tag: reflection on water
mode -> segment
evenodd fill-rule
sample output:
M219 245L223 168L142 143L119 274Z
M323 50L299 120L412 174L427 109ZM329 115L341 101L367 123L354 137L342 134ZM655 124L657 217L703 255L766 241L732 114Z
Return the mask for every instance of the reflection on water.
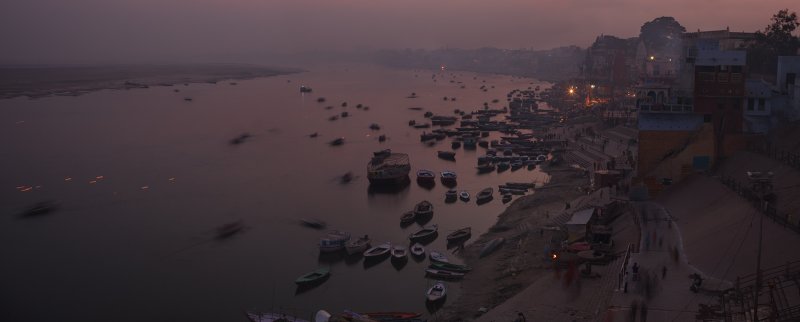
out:
M237 86L205 84L182 85L180 94L165 86L126 91L103 91L79 97L0 100L0 132L0 168L14 171L0 171L0 213L18 214L42 200L58 200L60 210L34 220L14 220L15 216L0 217L0 250L4 264L0 266L0 310L13 320L105 321L109 315L120 321L157 321L190 320L237 321L243 308L292 307L307 313L322 308L335 312L345 309L364 311L421 311L428 281L423 274L429 260L415 258L400 265L345 254L320 255L316 243L329 229L338 229L373 236L373 245L389 241L407 246L409 234L428 224L437 224L443 232L470 226L476 236L487 230L505 206L497 199L476 207L475 201L445 203L446 186L438 181L424 188L407 180L397 187L369 186L365 168L374 151L388 148L409 154L412 170L457 171L457 189L468 191L474 198L481 189L509 182L545 182L548 177L535 169L477 174L476 160L486 149L451 149L450 138L434 142L432 148L419 140L423 130L408 126L408 121L429 122L422 114L453 115L455 109L472 111L516 88L527 88L530 80L501 76L454 72L436 72L438 78L464 82L466 90L453 83L414 76L415 72L363 66L321 67L307 73L236 82ZM330 266L335 273L319 287L298 292L294 279L320 266ZM433 202L436 214L406 226L398 226L400 215L424 199ZM246 228L214 243L215 227L241 219ZM324 231L301 225L300 218L315 218L328 224ZM459 249L449 247L443 237L428 242L427 250ZM437 158L437 150L455 151L455 162ZM458 296L458 282L448 283L451 301ZM313 93L299 94L299 83L315 88ZM394 291L375 297L375 286ZM484 82L496 86L485 91L476 89ZM344 137L341 146L330 146L328 142ZM492 133L486 140L499 140L500 133ZM459 259L450 252L443 252L455 263ZM372 123L380 124L380 131L369 129ZM405 98L414 91L416 99Z

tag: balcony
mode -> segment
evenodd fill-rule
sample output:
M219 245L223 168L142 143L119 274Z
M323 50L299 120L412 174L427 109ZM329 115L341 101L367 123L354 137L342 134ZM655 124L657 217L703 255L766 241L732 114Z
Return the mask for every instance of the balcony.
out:
M693 113L693 105L689 104L660 104L644 103L640 103L639 108L640 112L655 113Z

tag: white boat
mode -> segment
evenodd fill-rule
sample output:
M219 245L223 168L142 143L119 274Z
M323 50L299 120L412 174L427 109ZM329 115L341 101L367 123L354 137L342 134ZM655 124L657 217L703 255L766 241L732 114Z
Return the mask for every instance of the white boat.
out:
M406 247L405 247L401 245L393 245L391 253L393 261L394 260L400 261L405 260L407 259L407 255L408 251L407 251Z
M445 284L441 281L437 281L432 287L428 289L427 294L427 300L431 302L435 302L444 299L446 296L446 288Z
M434 225L424 227L418 231L413 233L409 235L409 239L412 241L419 240L423 240L428 238L433 237L438 234L438 225L434 224Z
M439 252L435 251L430 251L429 253L430 259L431 261L436 262L448 263L449 261L445 255Z
M387 242L371 248L365 251L363 255L367 258L380 257L389 254L392 248L391 243Z
M334 231L330 231L326 237L320 239L319 244L320 252L326 253L333 252L341 251L345 248L345 244L350 240L351 235L347 232L336 230L332 230Z
M463 191L459 192L459 198L464 201L469 201L470 199L470 194L466 191Z
M365 235L356 240L347 242L345 248L349 256L350 255L358 253L363 253L370 245L371 241L368 235Z
M424 256L425 252L425 250L424 246L418 243L414 243L410 248L410 251L412 255L421 257Z

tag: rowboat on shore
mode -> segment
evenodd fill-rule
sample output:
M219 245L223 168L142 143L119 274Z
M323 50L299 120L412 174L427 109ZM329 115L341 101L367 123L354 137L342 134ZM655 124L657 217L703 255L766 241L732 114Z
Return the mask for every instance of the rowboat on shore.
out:
M441 300L446 297L446 288L445 284L441 281L437 281L432 287L428 289L427 294L426 292L427 301L432 302L436 302Z
M426 275L432 277L444 279L458 279L463 278L465 274L464 273L454 272L445 270L429 269L426 269Z
M356 240L347 242L345 246L346 251L348 255L352 255L358 253L362 253L370 246L371 240L368 235L365 235Z
M376 258L384 256L390 253L391 249L391 244L387 242L371 248L367 250L363 254L365 258Z
M466 273L472 270L472 267L465 265L456 264L450 263L437 263L435 262L430 264L428 268L432 269L452 271L455 272Z
M487 202L492 199L493 195L493 188L489 187L482 190L477 194L476 198L477 202Z
M456 241L469 238L471 235L471 227L464 227L466 228L459 229L447 235L447 241L450 242Z
M429 254L430 260L433 262L448 263L449 261L445 255L439 252L435 251L430 251Z
M409 211L404 213L403 214L400 220L401 224L411 224L409 223L415 222L414 221L416 217L416 213L413 211Z
M428 216L433 214L433 206L429 201L425 200L422 201L415 205L414 210L414 214L419 217Z

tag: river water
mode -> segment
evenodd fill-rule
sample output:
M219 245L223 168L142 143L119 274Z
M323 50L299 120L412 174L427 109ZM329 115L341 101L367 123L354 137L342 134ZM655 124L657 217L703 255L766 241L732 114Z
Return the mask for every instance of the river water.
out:
M472 151L457 149L456 162L437 159L436 150L451 150L449 138L430 148L419 141L420 130L408 127L408 120L425 121L422 114L428 110L441 115L453 115L453 109L475 110L497 98L501 107L509 90L549 84L530 79L462 72L394 70L370 65L317 66L304 73L241 81L235 86L227 82L130 90L105 90L78 97L0 100L0 219L0 321L245 321L243 310L283 311L308 318L316 309L368 311L412 311L435 314L425 306L425 292L432 281L423 276L428 261L410 260L401 268L388 260L366 267L361 259L319 255L317 241L326 231L303 227L298 218L315 217L328 223L328 229L346 230L355 236L370 234L374 244L386 241L408 245L408 234L420 228L417 224L401 229L398 217L423 199L434 203L433 223L440 226L440 235L426 249L445 251L447 232L471 225L474 239L488 229L505 207L497 195L492 202L478 206L473 199L478 190L510 181L547 181L547 174L525 169L478 175L474 165L483 148ZM395 192L370 189L365 170L373 151L387 148L410 154L412 183ZM468 190L473 196L472 202L445 203L442 184L427 189L416 184L413 174L421 168L458 171L458 190ZM332 275L323 285L298 293L293 279L318 267L331 267ZM57 200L61 207L57 213L21 220L16 214L40 200ZM246 231L225 240L214 240L216 226L242 219ZM230 145L229 140L246 131L254 135L242 144ZM356 178L348 184L341 184L339 177L350 170ZM458 295L458 282L450 283L450 302ZM345 137L345 145L333 147L327 143L337 137ZM330 116L349 111L350 117L329 121ZM300 94L300 83L314 88L312 93ZM383 127L378 131L369 130L371 122ZM381 133L388 137L387 142L377 142ZM356 109L356 104L368 105L370 110ZM443 96L456 97L456 101L443 101ZM419 98L406 98L414 91ZM307 136L318 131L317 139Z

